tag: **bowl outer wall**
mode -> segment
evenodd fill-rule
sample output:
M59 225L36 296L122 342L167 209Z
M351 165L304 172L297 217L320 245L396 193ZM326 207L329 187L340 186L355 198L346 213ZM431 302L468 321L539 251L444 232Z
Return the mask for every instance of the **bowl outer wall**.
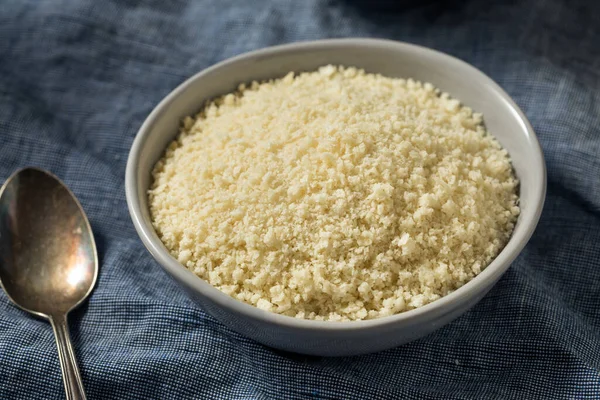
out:
M284 350L313 355L348 355L368 353L393 347L426 335L460 315L482 298L497 281L524 247L537 225L544 203L546 187L546 170L541 147L530 124L519 108L501 88L483 73L463 61L437 51L401 42L373 39L333 39L276 46L244 54L222 62L195 75L183 83L161 101L142 125L131 148L126 171L126 191L128 207L136 229L146 247L167 273L180 284L208 312L233 330L267 345ZM152 228L147 203L147 193L151 180L150 170L177 133L183 117L197 113L206 100L235 90L239 83L280 77L291 71L310 71L326 64L337 64L364 68L368 72L429 82L484 115L484 121L488 129L508 151L521 184L520 190L521 214L510 241L496 259L480 274L460 289L428 305L396 315L367 321L335 322L301 320L264 311L231 298L197 277L171 257Z

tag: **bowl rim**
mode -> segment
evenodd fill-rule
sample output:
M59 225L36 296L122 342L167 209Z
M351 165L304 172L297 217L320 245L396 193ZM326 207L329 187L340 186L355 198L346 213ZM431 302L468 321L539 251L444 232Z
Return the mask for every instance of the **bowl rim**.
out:
M445 314L474 296L484 288L494 284L509 267L530 239L540 218L545 200L547 181L546 167L541 146L530 123L522 111L504 90L486 74L468 63L448 54L422 46L393 40L366 38L341 38L298 42L268 47L244 53L217 63L191 76L164 97L148 116L136 134L127 161L125 180L126 198L130 215L136 230L146 248L166 272L193 292L197 292L214 303L244 317L262 322L298 330L346 331L367 329L417 321L429 316ZM382 47L389 51L402 50L441 58L468 73L478 75L507 104L522 127L532 148L531 161L532 167L540 170L543 177L533 188L534 198L526 215L521 214L522 220L501 252L481 273L455 291L421 307L388 316L368 320L348 321L325 321L301 319L263 310L227 295L194 274L172 257L157 236L151 224L146 224L142 215L138 186L138 165L141 153L152 126L160 117L173 100L197 80L220 68L259 57L275 56L279 53L312 50L322 50L334 47Z

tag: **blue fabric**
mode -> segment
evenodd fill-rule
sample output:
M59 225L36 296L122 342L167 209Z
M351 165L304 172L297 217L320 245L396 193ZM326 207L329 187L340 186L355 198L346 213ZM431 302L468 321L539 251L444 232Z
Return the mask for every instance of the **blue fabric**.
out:
M305 0L301 1L147 0L6 0L0 3L0 181L22 166L33 165L49 169L61 177L79 197L90 218L97 240L101 264L99 282L89 302L72 314L70 327L89 399L533 399L600 398L600 28L600 3L595 1L532 0L524 2L462 0L396 1ZM451 324L418 341L378 354L347 358L304 357L270 349L234 333L212 319L185 297L144 250L129 219L124 194L124 175L127 153L137 129L156 103L188 76L225 58L260 47L299 40L350 36L383 37L416 43L442 50L468 61L498 81L525 111L541 140L548 164L549 192L541 222L529 245L493 290L477 306ZM0 399L61 399L64 395L51 326L18 310L0 293Z

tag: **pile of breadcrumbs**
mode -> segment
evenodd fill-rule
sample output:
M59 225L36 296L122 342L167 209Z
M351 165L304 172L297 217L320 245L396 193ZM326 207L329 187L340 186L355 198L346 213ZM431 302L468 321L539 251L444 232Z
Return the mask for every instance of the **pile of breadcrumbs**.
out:
M281 79L239 86L238 91L213 101L195 118L186 118L180 135L169 147L153 171L154 182L149 193L150 209L156 231L173 256L198 276L233 297L268 311L301 318L333 321L370 319L393 314L425 305L459 288L486 267L508 241L519 213L516 181L506 150L484 129L481 116L428 84L367 73L355 68L326 66L313 73L289 74Z

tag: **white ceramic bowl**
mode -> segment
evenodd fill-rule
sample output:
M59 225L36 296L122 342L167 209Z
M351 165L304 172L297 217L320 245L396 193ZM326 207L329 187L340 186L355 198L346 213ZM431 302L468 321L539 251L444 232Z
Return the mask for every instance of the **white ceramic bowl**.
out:
M546 172L542 151L530 123L509 96L486 75L464 62L443 53L422 47L393 41L366 39L335 39L291 44L258 50L224 61L193 76L174 90L153 110L140 129L130 151L126 173L126 193L129 210L136 229L145 246L166 272L180 284L202 308L233 330L269 346L298 353L328 356L363 354L391 348L424 336L456 318L478 302L498 280L521 251L534 231L542 210L546 187ZM291 71L311 71L327 63L360 67L369 72L430 82L477 111L483 113L486 126L509 152L520 183L520 197L521 213L511 239L496 259L474 279L456 291L423 307L388 317L366 321L336 322L301 320L264 311L234 299L216 289L190 272L168 253L152 227L147 202L147 191L151 182L151 170L177 132L183 117L197 113L207 99L233 91L239 83L280 77Z

